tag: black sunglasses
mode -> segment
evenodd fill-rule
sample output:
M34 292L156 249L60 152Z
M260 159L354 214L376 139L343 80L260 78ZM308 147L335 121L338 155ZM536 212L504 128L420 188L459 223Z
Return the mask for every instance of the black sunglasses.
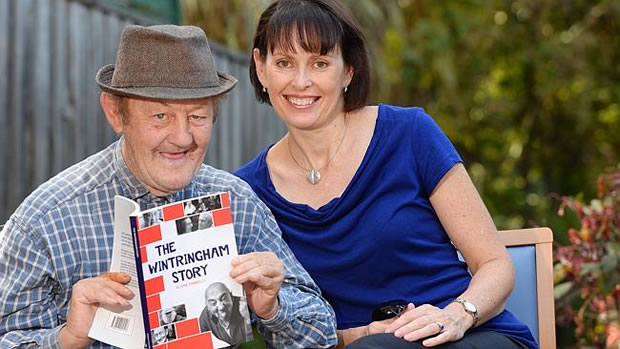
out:
M372 321L379 321L389 319L394 317L398 317L407 307L407 303L392 303L390 304L383 305L374 309L372 313Z

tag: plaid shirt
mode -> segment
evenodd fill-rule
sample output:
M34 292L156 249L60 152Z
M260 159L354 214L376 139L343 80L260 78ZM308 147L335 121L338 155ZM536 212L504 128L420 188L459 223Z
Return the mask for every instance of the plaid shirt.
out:
M121 139L102 151L69 168L37 188L10 217L0 234L0 348L23 347L41 347L59 348L58 334L66 320L73 285L79 280L97 276L108 271L113 245L113 217L114 195L121 195L135 200L144 209L213 192L227 191L231 192L231 205L237 242L240 254L256 251L274 251L284 263L285 277L279 295L280 307L274 319L263 320L252 315L253 324L263 334L271 348L322 348L336 344L335 316L333 310L321 296L318 288L309 275L302 267L282 239L280 231L270 211L256 196L247 184L231 174L203 165L191 183L181 191L166 197L155 197L131 174L122 157ZM110 347L96 341L92 347Z

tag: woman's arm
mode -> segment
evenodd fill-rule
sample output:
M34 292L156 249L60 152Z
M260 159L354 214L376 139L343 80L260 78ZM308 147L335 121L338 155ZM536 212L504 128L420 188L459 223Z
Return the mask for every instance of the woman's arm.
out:
M473 275L470 285L460 297L475 305L478 313L478 324L484 323L501 312L514 284L514 272L509 255L501 241L491 217L463 165L458 163L447 172L431 194L430 201L450 239L461 253ZM474 319L460 303L452 303L442 309L426 304L408 310L386 330L407 340L413 341L428 337L422 344L432 346L460 339L474 324Z
M431 195L430 200L443 226L456 248L460 251L473 275L470 285L460 297L474 304L478 311L479 317L478 324L486 322L501 312L508 297L514 285L514 270L508 253L500 239L491 217L463 165L459 163L452 168L444 177ZM457 303L447 307L463 310L463 306Z

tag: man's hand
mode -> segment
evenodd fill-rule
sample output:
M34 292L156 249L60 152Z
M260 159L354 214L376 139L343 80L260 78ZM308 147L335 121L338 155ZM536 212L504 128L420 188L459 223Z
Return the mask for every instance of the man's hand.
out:
M395 318L392 318L384 320L371 322L369 325L364 326L342 330L337 330L338 339L338 343L335 349L340 349L358 339L365 336L372 335L370 334L384 333L388 327L397 319Z
M93 340L88 337L88 333L93 321L96 310L98 306L118 307L122 309L130 306L128 300L134 296L133 292L125 286L130 281L131 277L124 273L108 273L98 277L90 278L81 280L74 285L70 301L69 310L66 323L59 333L59 341L63 349L74 348L83 348L92 344Z
M239 256L232 260L233 269L229 275L238 282L243 284L248 301L249 306L257 316L263 319L270 319L277 313L278 307L278 294L284 278L284 271L282 261L272 252L255 252Z

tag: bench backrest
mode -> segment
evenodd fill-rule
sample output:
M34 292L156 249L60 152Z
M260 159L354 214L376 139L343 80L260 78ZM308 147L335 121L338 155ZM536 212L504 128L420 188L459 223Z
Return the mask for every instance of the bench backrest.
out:
M554 300L553 287L553 269L552 248L553 234L549 228L533 228L531 229L505 230L499 232L502 240L506 246L512 260L515 270L515 287L507 301L506 306L516 317L527 325L538 340L540 348L556 349Z

